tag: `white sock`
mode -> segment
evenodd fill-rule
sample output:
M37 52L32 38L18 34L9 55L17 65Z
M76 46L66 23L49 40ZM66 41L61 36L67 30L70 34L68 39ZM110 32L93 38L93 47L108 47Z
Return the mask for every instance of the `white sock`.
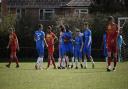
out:
M84 66L87 67L87 59L84 59Z
M70 57L66 56L67 65L69 65L69 58Z
M88 57L84 56L84 66L87 67L87 58Z
M61 59L59 56L58 61L58 67L60 67Z
M91 59L92 64L94 64L94 61L91 55L90 57L90 61Z
M106 65L107 67L108 63L107 65L108 59L108 57L105 57Z
M76 57L75 60L76 67L78 67L78 59Z
M41 57L40 60L39 67L42 68L43 61L43 57Z
M62 67L65 67L65 58L62 58Z
M72 66L74 63L74 57L72 57Z
M38 57L37 60L36 64L38 65L40 62L40 57Z
M105 57L105 61L107 62L108 58L109 57Z

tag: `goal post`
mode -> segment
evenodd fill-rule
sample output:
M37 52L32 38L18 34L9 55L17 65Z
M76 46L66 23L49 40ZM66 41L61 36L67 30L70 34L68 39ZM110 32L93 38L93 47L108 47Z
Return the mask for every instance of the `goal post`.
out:
M128 17L118 17L118 30L121 30L122 31L122 35L124 42L128 45ZM122 46L122 55L123 61L124 61L128 60L128 46L123 45ZM127 27L127 28L126 29L126 27Z

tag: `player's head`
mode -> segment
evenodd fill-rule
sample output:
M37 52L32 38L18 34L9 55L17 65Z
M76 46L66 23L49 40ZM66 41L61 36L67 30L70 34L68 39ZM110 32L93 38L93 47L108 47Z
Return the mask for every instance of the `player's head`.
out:
M109 16L108 19L109 24L110 23L114 22L114 17L113 16Z
M52 27L50 26L48 26L48 32L51 32L52 31Z
M70 29L69 25L65 25L66 31L67 32L71 31L68 29Z
M43 29L43 25L41 24L38 25L39 30L42 30Z
M60 28L61 32L65 32L65 28L64 25L60 25Z
M76 30L76 35L79 35L80 31L77 27Z
M89 27L89 23L87 22L84 23L84 28L88 28Z
M119 35L122 35L122 29L119 30Z
M12 27L9 28L9 33L11 33L15 32L15 29Z

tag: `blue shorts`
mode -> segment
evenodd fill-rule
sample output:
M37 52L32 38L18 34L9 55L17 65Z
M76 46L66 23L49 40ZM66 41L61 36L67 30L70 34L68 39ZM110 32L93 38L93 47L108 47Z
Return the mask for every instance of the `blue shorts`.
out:
M64 44L60 44L59 47L59 57L62 57L60 58L64 57L65 53L65 48Z
M73 47L72 43L68 43L66 44L65 42L65 48L66 54L69 53L73 54Z
M82 52L80 52L80 46L75 46L74 51L74 57L80 59L82 59Z
M84 55L91 56L91 44L88 48L86 45L84 45L83 52Z
M40 57L44 57L44 46L40 47L36 47L37 52L39 56Z

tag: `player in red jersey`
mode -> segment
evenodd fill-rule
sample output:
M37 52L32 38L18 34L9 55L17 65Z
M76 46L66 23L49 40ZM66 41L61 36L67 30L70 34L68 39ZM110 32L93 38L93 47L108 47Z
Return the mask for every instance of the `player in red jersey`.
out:
M10 28L9 31L10 32L9 36L9 40L7 48L10 48L11 53L10 51L10 57L9 64L6 65L6 67L10 68L11 62L14 60L16 63L16 68L19 68L19 62L17 56L16 57L17 49L19 52L19 45L17 36L15 32L14 28Z
M47 67L48 69L50 65L50 61L52 61L53 66L54 64L54 69L56 69L55 61L54 58L53 53L54 55L54 40L58 38L56 36L52 31L52 27L50 26L48 26L48 33L46 35L46 41L48 45L48 63Z
M114 72L116 67L117 61L117 44L118 30L117 24L114 22L114 19L111 15L108 19L107 30L107 42L108 56L108 64L107 71L111 71L111 67L112 55L113 53L114 61L114 66L113 70Z

